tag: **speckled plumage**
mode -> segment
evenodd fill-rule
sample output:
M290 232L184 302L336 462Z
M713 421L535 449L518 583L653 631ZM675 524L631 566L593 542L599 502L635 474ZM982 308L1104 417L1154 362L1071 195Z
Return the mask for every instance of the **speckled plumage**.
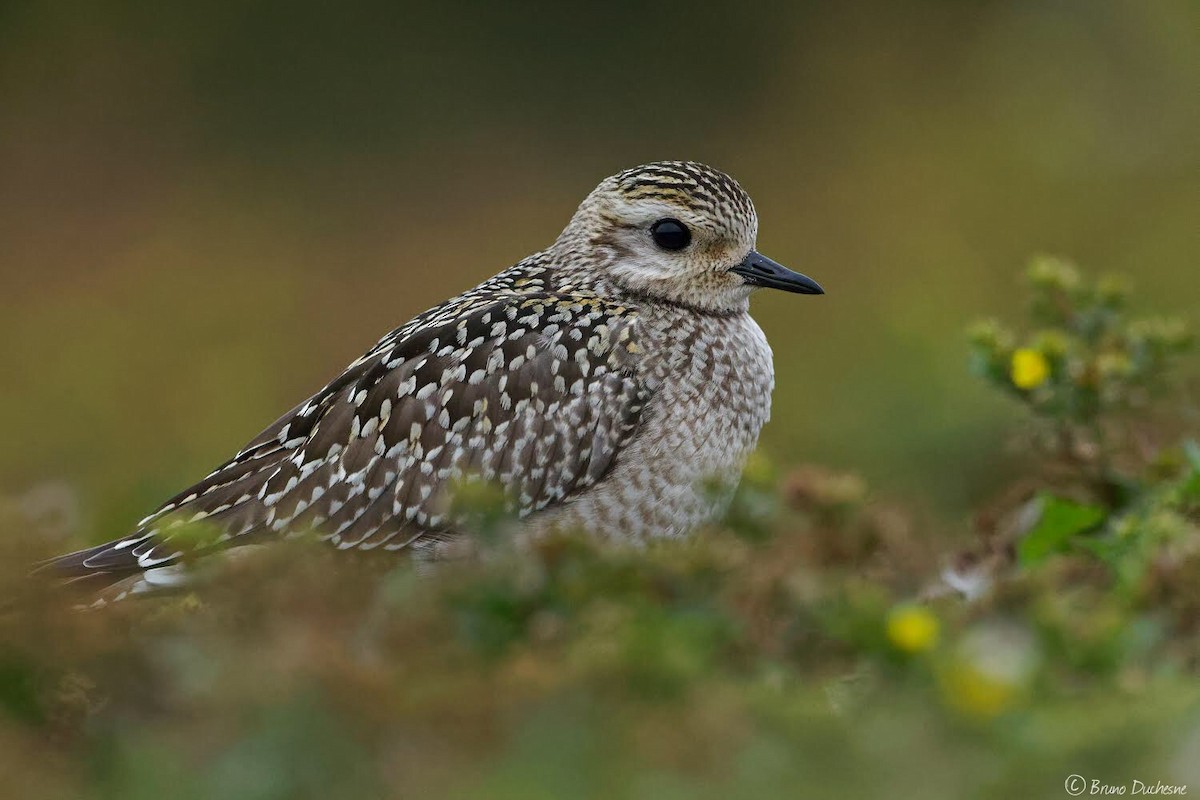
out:
M53 560L48 566L67 578L145 576L144 586L190 555L195 539L172 536L183 526L202 521L217 533L204 549L311 532L343 549L429 549L458 533L449 495L465 479L497 483L531 534L568 526L619 540L683 535L720 509L710 485L732 486L769 415L773 376L771 350L748 310L748 296L760 279L744 265L753 253L758 221L751 200L732 178L695 162L659 162L613 175L588 196L555 244L390 332L328 385L275 422L226 463L146 517L131 536ZM655 219L679 219L691 232L691 243L677 253L658 248L649 230Z

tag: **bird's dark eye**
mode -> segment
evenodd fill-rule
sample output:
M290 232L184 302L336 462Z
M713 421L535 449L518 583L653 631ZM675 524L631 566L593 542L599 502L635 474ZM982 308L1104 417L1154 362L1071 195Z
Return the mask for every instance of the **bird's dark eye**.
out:
M650 232L656 244L665 250L676 251L686 248L691 240L691 233L687 226L678 220L671 218L667 218L656 221L651 227Z

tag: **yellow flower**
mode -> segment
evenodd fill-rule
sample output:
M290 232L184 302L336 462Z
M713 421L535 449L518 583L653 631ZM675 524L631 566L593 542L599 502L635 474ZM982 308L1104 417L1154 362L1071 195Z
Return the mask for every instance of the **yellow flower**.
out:
M886 633L889 640L897 649L910 654L915 654L928 651L935 647L939 639L940 627L938 619L927 609L915 606L901 606L891 611L886 624Z
M952 654L940 666L937 672L938 685L947 704L967 716L985 720L992 719L1021 706L1027 701L1030 687L1040 659L1031 635L1024 629L1002 624L988 624L971 631L957 644Z
M1005 676L992 674L968 662L956 661L939 673L939 682L945 697L951 705L967 715L980 718L993 718L1009 710L1019 702L1023 688L1020 684L1010 680Z
M1031 348L1019 348L1012 354L1010 374L1013 384L1022 390L1031 390L1043 384L1049 378L1050 368L1044 355L1040 352Z

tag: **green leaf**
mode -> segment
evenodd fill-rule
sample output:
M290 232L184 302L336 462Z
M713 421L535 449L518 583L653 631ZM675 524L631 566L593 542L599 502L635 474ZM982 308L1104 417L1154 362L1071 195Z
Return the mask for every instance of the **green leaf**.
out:
M1183 447L1186 458L1194 471L1200 472L1200 444L1194 439L1189 439L1184 442Z
M1183 480L1181 487L1182 498L1186 501L1192 502L1200 499L1200 445L1193 438L1184 442L1183 448L1190 470Z
M1050 555L1063 550L1071 538L1094 528L1104 521L1106 513L1103 508L1080 504L1042 492L1036 500L1042 506L1039 520L1018 545L1018 559L1022 567L1030 567L1041 563Z

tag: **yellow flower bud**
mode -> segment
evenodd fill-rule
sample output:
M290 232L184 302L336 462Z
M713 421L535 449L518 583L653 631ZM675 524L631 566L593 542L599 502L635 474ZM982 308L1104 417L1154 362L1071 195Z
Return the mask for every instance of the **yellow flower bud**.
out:
M1061 358L1065 356L1070 346L1070 339L1061 331L1052 329L1039 332L1034 339L1034 348L1048 359Z
M894 609L889 615L886 625L886 634L893 646L906 653L915 654L929 651L935 647L939 639L940 627L938 619L926 608L915 606L904 606Z
M1127 354L1115 353L1104 353L1098 356L1096 366L1101 376L1106 379L1119 379L1129 377L1133 372L1135 366Z
M1081 282L1081 277L1077 269L1068 261L1050 256L1041 256L1034 259L1027 271L1028 278L1033 285L1045 288L1069 291L1077 288Z
M1044 383L1048 379L1050 372L1049 363L1040 351L1030 348L1018 348L1013 354L1011 359L1010 376L1014 385L1023 390L1032 390Z

